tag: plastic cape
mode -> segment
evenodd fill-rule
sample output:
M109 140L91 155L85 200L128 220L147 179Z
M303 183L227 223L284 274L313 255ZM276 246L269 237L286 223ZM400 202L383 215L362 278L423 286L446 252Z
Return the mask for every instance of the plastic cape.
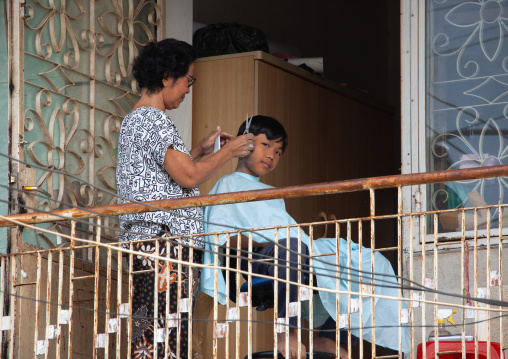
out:
M336 320L336 278L340 277L340 290L347 291L350 284L352 292L359 292L359 284L360 274L364 284L371 283L371 275L372 251L353 242L348 242L340 237L338 244L336 238L320 238L312 242L312 253L317 257L312 261L318 286L332 291L318 291L319 295L315 296L314 317L314 326L320 326L329 315ZM205 233L232 231L239 229L248 229L292 225L296 225L295 220L287 213L282 199L220 205L205 208ZM375 267L374 294L393 297L394 299L375 298L375 336L376 344L396 350L399 348L399 337L402 341L402 350L409 353L410 335L408 326L399 327L399 298L398 284L392 267L388 260L378 252L374 252ZM242 173L236 172L220 179L211 190L210 194L224 193L271 188L273 187L259 182L259 178ZM360 337L360 327L363 327L363 339L372 341L372 299L366 296L360 304L363 310L362 325L359 324L359 312L351 313L350 329L353 335ZM226 234L219 234L217 246L215 236L206 236L203 264L213 264L218 248L226 243ZM214 298L215 279L214 269L204 268L201 273L200 290ZM267 242L266 237L273 241L276 229L265 229L252 232L252 239L257 242ZM226 301L226 288L222 271L218 270L218 302L224 305ZM348 298L346 294L340 294L340 313L348 313ZM279 240L289 236L286 227L279 229ZM290 227L290 237L298 238L298 227ZM309 246L310 237L301 231L301 241ZM360 264L360 253L362 258L362 267L363 275L359 272ZM337 248L339 253L340 265L336 265ZM401 308L405 308L404 302L400 302ZM359 298L353 294L350 298ZM247 237L250 232L243 232ZM366 286L369 290L373 286Z

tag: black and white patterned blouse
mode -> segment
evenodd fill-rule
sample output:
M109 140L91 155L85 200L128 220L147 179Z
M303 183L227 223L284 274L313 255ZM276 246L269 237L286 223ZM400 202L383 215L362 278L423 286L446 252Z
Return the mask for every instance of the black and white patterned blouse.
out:
M196 196L200 195L199 186L192 189L183 188L173 180L164 168L164 160L167 149L171 146L175 150L190 155L173 122L163 111L150 107L141 107L128 114L123 120L119 137L116 179L119 204L133 201L147 201ZM173 236L200 234L203 230L203 210L200 206L193 208L132 214L120 215L120 226L122 230L134 232L137 234L120 232L119 241L130 241L148 238L158 233L162 225L166 225ZM194 247L203 248L203 241L202 237L197 236L192 238ZM190 244L190 238L182 238L182 244Z

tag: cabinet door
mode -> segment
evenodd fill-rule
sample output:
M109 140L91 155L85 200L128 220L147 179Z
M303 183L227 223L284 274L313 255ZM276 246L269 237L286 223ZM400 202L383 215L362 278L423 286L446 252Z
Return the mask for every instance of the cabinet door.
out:
M289 145L277 168L262 180L277 187L283 186L308 184L393 174L394 162L394 135L392 114L387 110L360 100L332 86L327 86L321 81L317 81L282 70L266 62L256 61L256 113L268 115L278 119L286 128L289 138ZM318 196L286 200L287 209L297 222L304 223L317 220L320 212L335 214L337 218L353 218L369 216L368 191L336 195ZM393 193L383 192L379 193L377 210L384 213L393 212ZM386 230L393 234L393 224L386 224ZM391 242L390 236L379 236ZM384 224L380 223L380 228L384 228ZM369 247L369 241L363 244Z
M219 126L223 130L236 136L237 131L240 125L245 119L247 114L252 115L254 110L253 100L254 96L254 64L253 55L233 57L224 56L200 59L195 64L195 76L197 80L196 85L192 88L193 94L193 123L192 131L193 145L197 144L204 137ZM228 163L208 181L200 186L202 194L207 194L219 178L234 171L237 165L237 161L233 160Z

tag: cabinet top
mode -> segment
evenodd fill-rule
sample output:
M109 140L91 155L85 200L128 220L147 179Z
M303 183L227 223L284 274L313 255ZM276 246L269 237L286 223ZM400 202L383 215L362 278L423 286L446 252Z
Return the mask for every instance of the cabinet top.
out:
M261 61L268 64L318 85L337 92L361 102L378 108L391 114L395 113L394 108L386 103L379 100L373 97L367 93L330 80L311 73L301 68L267 53L262 51L251 51L253 52L248 52L199 58L196 60L196 64L200 63L247 57L252 58L252 61Z

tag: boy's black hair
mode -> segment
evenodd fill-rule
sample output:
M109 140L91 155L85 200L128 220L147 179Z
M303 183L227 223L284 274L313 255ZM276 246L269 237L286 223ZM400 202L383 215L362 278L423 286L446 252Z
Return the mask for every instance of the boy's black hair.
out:
M135 58L133 66L133 75L141 88L145 88L150 93L156 93L164 87L162 81L169 78L177 79L187 75L190 66L196 59L196 51L189 43L175 39L169 38L156 42L149 42L142 48L138 56Z
M282 151L285 152L288 144L288 136L284 128L281 123L272 117L259 115L256 115L252 117L248 132L256 136L260 134L265 134L268 140L275 140L282 139ZM245 131L246 125L246 121L244 121L240 127L237 136L243 135Z

